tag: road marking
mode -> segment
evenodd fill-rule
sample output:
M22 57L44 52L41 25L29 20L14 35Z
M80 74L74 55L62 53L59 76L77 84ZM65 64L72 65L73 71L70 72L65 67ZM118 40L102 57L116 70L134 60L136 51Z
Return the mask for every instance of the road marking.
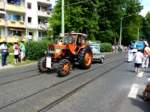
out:
M137 77L142 78L144 74L144 72L139 72L137 75Z
M136 99L137 94L139 89L139 85L137 84L133 84L131 87L130 91L128 95L128 98L131 98Z

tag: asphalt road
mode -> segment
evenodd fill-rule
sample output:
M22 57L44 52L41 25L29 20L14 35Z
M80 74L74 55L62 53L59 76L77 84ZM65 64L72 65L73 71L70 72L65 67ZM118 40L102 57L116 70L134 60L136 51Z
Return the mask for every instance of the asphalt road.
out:
M107 57L104 64L93 64L89 70L81 70L76 68L72 71L70 75L66 77L57 77L57 73L50 73L40 74L37 69L36 65L32 65L24 67L21 67L13 69L2 70L0 73L0 112L61 112L149 112L150 109L149 102L144 102L141 97L144 86L144 84L149 76L149 72L139 74L133 73L133 65L128 63L124 62L124 58L123 54L112 55ZM135 92L132 93L133 87Z

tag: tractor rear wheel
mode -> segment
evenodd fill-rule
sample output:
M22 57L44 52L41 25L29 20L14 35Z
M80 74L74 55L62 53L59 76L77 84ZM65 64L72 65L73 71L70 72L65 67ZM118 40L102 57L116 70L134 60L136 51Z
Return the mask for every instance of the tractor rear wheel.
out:
M58 71L57 69L58 76L62 76L63 77L69 75L69 74L71 70L71 66L72 68L71 63L68 59L64 59L60 61L59 64Z
M46 68L46 57L42 57L38 62L38 67L39 71L43 73L48 71L48 68Z
M79 60L79 66L84 69L87 69L91 67L93 57L92 52L90 49L82 49L79 53L79 58L78 56Z

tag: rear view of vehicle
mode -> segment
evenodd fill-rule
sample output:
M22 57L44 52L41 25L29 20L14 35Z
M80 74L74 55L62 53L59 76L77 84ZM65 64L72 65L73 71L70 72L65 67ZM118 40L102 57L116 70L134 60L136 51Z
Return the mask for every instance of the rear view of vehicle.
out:
M93 56L93 62L94 62L104 63L104 55L101 54L100 49L100 42L99 41L95 41L93 42L89 41L89 44L92 50Z

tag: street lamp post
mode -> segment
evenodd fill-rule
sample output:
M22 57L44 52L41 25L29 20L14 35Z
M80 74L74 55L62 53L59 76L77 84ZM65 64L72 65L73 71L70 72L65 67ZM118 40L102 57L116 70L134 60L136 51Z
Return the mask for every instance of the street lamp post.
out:
M120 33L119 44L121 47L122 41L122 26L123 16L120 20Z
M138 29L137 34L137 40L139 40L140 30L138 26L138 28L137 31Z
M133 15L127 15L129 16L121 17L120 20L120 30L119 43L120 47L122 44L122 36L123 26L122 28L123 24L122 26L123 20L123 19L128 17Z
M62 14L61 21L61 36L64 36L64 32L65 28L64 25L65 27L64 22L64 0L62 0L62 5L61 10L62 8L62 12L61 16Z

